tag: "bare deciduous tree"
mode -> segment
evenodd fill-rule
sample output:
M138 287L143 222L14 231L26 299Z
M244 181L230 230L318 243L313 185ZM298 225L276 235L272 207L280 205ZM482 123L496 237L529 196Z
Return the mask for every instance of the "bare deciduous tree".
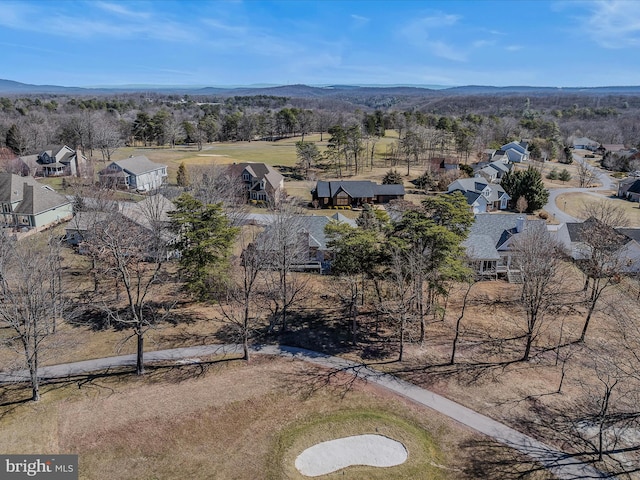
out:
M281 331L286 331L289 311L291 307L303 297L307 287L308 278L295 271L299 266L307 264L309 260L309 232L304 229L297 209L290 205L283 205L281 209L274 213L272 221L266 228L256 243L257 247L265 252L265 264L269 278L268 283L271 287L269 297L272 309L272 318L270 327L271 331L277 322L280 321Z
M118 125L113 121L103 116L102 117L98 117L94 123L94 140L96 148L100 149L103 162L110 162L112 154L120 147L124 144L123 143Z
M23 353L29 374L32 393L31 399L37 402L40 398L40 381L38 370L41 355L47 338L54 333L57 316L63 316L62 291L59 274L60 268L57 247L52 241L48 246L39 245L36 239L28 239L18 243L0 233L0 279L2 295L0 295L0 322L12 330L16 335L7 342Z
M619 206L607 201L586 203L583 208L583 215L588 219L581 224L581 250L578 254L578 264L586 276L584 291L588 292L586 301L587 307L587 314L579 341L584 341L591 318L604 291L615 282L624 269L627 259L621 250L625 243L625 236L617 232L614 228L626 226L628 222L625 212Z
M243 231L240 236L240 243L242 247L242 255L233 259L234 272L231 276L227 290L219 303L224 319L236 328L241 338L243 349L243 358L248 361L250 360L249 342L259 317L258 312L265 307L259 299L264 290L259 278L265 267L265 252L255 247L255 238L250 238L250 231Z
M391 317L397 323L399 342L398 361L402 362L404 357L404 349L406 333L408 325L414 317L414 304L416 300L416 291L414 287L412 276L412 271L415 271L415 267L410 266L412 258L407 256L405 249L392 246L390 253L390 259L386 275L386 294L378 306L380 312Z
M597 180L597 176L596 171L587 164L586 161L578 161L576 166L577 168L577 177L580 188L585 188L590 186Z
M96 260L98 271L104 278L115 278L115 299L108 296L108 291L99 291L96 303L106 315L109 321L125 325L131 328L137 341L136 374L144 374L144 341L147 331L155 325L162 316L169 313L170 307L165 307L164 312L156 305L152 304L154 288L164 280L162 269L168 257L166 232L164 223L159 216L161 209L160 201L151 196L147 206L141 208L140 214L145 218L135 222L127 218L119 212L106 213L91 226L93 230L82 243ZM124 305L120 303L118 289L120 285L124 290L126 301Z
M526 227L512 242L513 260L520 270L522 278L522 285L521 302L526 313L525 348L522 360L528 361L532 345L538 334L542 321L552 305L556 296L558 284L555 277L560 263L561 245L551 237L544 225L534 224Z

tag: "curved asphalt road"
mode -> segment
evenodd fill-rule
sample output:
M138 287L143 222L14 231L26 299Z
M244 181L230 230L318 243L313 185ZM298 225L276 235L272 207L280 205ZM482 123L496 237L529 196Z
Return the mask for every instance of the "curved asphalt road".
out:
M604 474L574 457L570 456L488 417L432 392L404 381L392 375L379 372L365 365L340 358L300 348L283 346L266 345L252 347L252 351L257 354L277 355L301 360L334 370L344 371L364 380L376 384L439 412L482 434L519 451L539 462L561 479L572 480L594 478L607 478ZM136 363L136 355L126 355L44 367L39 370L42 379L61 378L107 370L117 367L132 366ZM145 353L145 362L168 361L178 361L186 363L199 363L198 356L238 354L242 351L241 345L221 345L217 344L156 351ZM0 373L0 382L28 381L29 376L27 370L9 373Z
M558 196L565 193L583 193L602 198L605 196L595 192L590 188L568 187L564 188L550 189L548 202L544 207L545 211L552 215L554 219L560 223L575 222L581 221L563 211L563 209L559 208L556 202ZM577 154L573 153L574 162L586 165L588 169L594 172L603 189L608 190L610 189L615 190L617 189L616 183L606 172L599 168L589 165L584 158Z

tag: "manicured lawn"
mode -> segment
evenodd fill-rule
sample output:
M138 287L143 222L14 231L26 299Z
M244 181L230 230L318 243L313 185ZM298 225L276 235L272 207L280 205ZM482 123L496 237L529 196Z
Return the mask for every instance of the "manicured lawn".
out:
M297 161L295 144L302 139L298 136L273 142L264 141L215 143L204 145L202 150L198 151L195 146L157 147L122 147L115 152L112 158L116 160L138 155L144 155L152 161L169 165L169 182L175 182L176 171L182 161L188 166L193 165L207 165L228 164L236 162L260 162L275 166L294 166ZM375 159L381 162L389 145L397 142L397 132L388 129L387 136L377 140L375 147ZM322 143L319 134L305 135L305 142L315 142L321 152L325 151L329 137L325 132ZM103 169L103 163L97 161L96 169Z

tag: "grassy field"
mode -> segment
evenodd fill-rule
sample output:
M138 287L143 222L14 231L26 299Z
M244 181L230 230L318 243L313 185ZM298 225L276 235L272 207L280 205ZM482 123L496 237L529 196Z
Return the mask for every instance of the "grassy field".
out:
M463 443L472 441L475 437L450 420L363 382L352 383L348 374L328 378L326 372L296 361L260 357L250 365L237 361L224 361L203 367L168 367L154 369L144 379L118 374L50 385L39 404L5 404L0 410L3 434L0 438L0 450L6 453L79 453L80 479L115 479L303 479L292 464L302 450L320 441L356 434L378 432L402 442L409 452L409 460L402 465L388 468L352 467L338 473L340 478L445 479L471 478L460 474L474 452L459 450Z
M603 201L609 202L618 206L624 210L629 221L629 226L634 227L640 227L640 211L639 204L614 197L602 199L585 193L566 193L558 196L556 200L556 205L568 214L580 219L586 219L585 207L592 203Z
M115 152L112 158L116 160L138 155L146 155L150 160L168 165L169 169L169 181L174 183L178 166L183 162L188 166L203 165L220 165L238 162L260 162L275 166L293 166L297 162L295 145L302 137L294 137L271 142L266 141L215 143L205 145L199 152L195 146L157 147L122 147ZM389 130L386 136L378 140L375 147L375 158L381 159L388 146L397 140L397 132ZM323 134L323 141L320 141L320 134L305 135L305 142L315 142L322 153L327 147L328 134ZM103 164L98 162L98 169L103 168Z

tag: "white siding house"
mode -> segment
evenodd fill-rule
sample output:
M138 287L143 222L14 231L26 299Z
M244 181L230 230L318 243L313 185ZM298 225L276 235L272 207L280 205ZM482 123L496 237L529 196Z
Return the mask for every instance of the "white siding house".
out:
M137 156L113 162L99 173L100 182L118 188L134 189L141 192L153 191L160 187L167 176L167 166L155 163L151 161L145 156Z

